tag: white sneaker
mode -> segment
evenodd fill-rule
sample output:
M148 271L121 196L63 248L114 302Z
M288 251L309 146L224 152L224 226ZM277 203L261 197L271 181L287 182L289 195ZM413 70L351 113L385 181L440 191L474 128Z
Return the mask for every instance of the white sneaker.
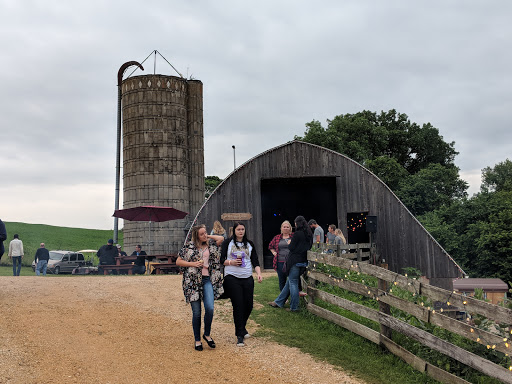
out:
M235 344L239 347L243 347L245 346L244 339L243 337L237 337L237 344Z
M247 332L244 336L244 339L247 339L251 337L252 336L248 333Z

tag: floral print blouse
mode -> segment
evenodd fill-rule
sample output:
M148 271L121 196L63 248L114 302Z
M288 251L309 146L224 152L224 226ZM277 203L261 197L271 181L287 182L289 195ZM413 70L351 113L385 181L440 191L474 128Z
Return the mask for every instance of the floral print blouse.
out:
M202 278L202 268L192 267L182 267L183 276L182 285L185 298L187 303L203 299ZM208 270L211 282L213 287L214 299L218 299L223 294L224 290L222 283L223 279L220 267L220 249L214 240L210 239L209 238L208 243L209 253L210 251ZM200 252L192 242L186 243L177 255L185 261L190 262L199 261L201 258Z

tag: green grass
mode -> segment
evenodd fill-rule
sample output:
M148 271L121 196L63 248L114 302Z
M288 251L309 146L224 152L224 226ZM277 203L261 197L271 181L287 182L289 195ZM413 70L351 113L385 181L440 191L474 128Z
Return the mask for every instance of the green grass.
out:
M256 335L269 337L279 343L298 348L314 357L328 362L370 383L435 383L437 382L415 370L397 357L380 349L380 347L353 333L309 313L303 307L299 313L292 313L279 309L272 308L266 304L276 298L279 292L277 277L272 277L264 280L262 284L255 284L255 302L262 303L262 307L253 311L252 318L261 326ZM66 250L97 249L113 236L113 231L58 227L46 225L5 222L9 240L3 243L7 247L14 234L18 233L24 244L25 254L21 276L34 276L30 266L40 242L45 242L48 249L53 250L61 249ZM0 276L12 276L12 264L5 253L0 263ZM122 245L122 234L120 230L120 241ZM63 275L55 275L56 279ZM76 277L76 275L66 275Z
M48 250L65 250L76 251L86 249L98 249L107 242L108 238L113 238L113 230L100 230L76 228L61 227L39 224L32 224L13 222L4 222L7 232L7 240L4 241L5 253L0 261L0 265L13 265L8 256L8 251L9 243L13 238L13 234L18 234L23 243L25 256L22 261L22 265L29 267L34 259L35 252L43 241ZM122 244L123 238L122 231L119 231L119 243ZM83 255L87 258L91 255Z
M0 276L13 276L13 274L12 265L0 265ZM20 276L35 276L35 272L33 272L31 267L26 266L22 266L20 273ZM81 275L64 274L54 275L50 273L46 273L48 277L52 277L81 276Z
M253 310L252 318L262 326L257 332L257 336L266 336L282 344L297 348L321 360L326 361L362 379L368 383L438 383L426 375L415 370L397 357L384 351L378 346L355 334L316 316L312 315L303 308L297 313L293 313L271 307L266 304L275 299L279 293L277 277L271 277L264 280L262 284L255 284L255 302L262 304L262 308Z

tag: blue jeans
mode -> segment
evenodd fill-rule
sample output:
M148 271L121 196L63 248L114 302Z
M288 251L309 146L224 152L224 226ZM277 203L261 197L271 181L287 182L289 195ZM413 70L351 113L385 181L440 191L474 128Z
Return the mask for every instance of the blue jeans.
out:
M212 320L213 320L214 308L214 298L213 287L209 276L202 276L203 292L203 301L205 310L204 321L204 336L210 336ZM201 323L201 300L191 301L192 315L192 324L193 328L194 336L196 342L201 341L200 333Z
M13 276L18 276L20 275L21 267L21 261L22 257L20 256L14 256L12 257L13 267Z
M39 276L42 269L43 275L44 276L46 276L48 261L46 260L39 260L36 267L36 275Z
M275 300L275 301L279 307L283 307L288 296L290 296L290 310L294 311L298 310L299 300L299 284L300 268L297 264L292 266L289 273L288 278L284 287L279 295Z

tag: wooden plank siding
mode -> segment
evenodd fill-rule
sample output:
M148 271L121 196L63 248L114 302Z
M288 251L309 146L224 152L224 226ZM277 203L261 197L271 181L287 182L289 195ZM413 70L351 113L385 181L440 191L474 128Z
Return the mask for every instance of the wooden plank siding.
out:
M415 267L441 287L451 289L452 280L463 275L461 269L413 216L386 185L367 169L345 156L322 147L298 141L293 141L271 149L249 160L234 171L217 187L199 211L194 222L206 224L208 229L212 228L214 220L219 220L222 213L239 212L250 212L254 218L247 223L248 238L254 241L262 267L263 260L261 181L267 179L315 177L336 177L336 189L338 225L347 238L346 218L348 213L357 212L367 212L378 217L378 227L374 237L377 248L377 254L389 264L390 270L401 273L403 267Z

